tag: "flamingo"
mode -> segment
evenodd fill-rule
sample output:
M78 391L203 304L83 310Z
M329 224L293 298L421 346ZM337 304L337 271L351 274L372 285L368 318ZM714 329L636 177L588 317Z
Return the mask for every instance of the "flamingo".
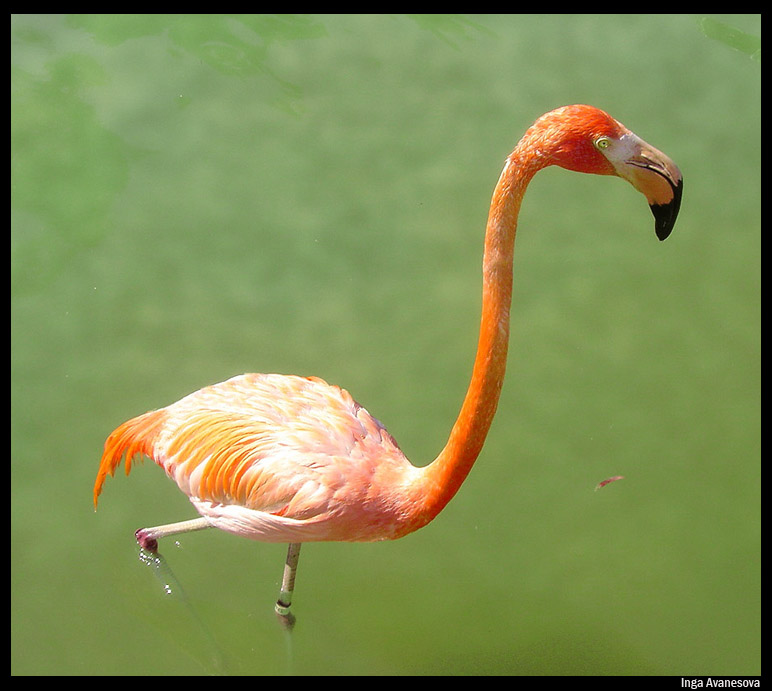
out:
M622 177L645 195L654 216L656 236L664 241L672 231L679 210L683 185L681 172L673 162L605 112L589 105L569 105L550 111L533 122L507 159L492 197L484 241L482 313L478 344L470 384L446 444L434 461L420 468L411 464L387 429L345 390L314 377L273 374L244 374L199 390L166 407L146 413L121 424L107 437L93 491L95 509L107 475L113 475L124 456L127 476L135 456L151 457L190 499L200 518L135 531L140 547L155 552L158 538L213 527L258 541L290 543L275 611L281 616L289 616L300 549L303 542L394 540L430 523L456 494L480 453L496 411L507 363L514 244L519 210L528 183L539 170L552 165L579 172Z

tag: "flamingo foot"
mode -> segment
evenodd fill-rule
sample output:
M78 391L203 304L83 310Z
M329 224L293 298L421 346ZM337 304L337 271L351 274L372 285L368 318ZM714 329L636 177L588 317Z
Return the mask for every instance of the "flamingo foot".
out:
M144 529L138 529L135 533L135 537L141 548L147 551L155 554L158 550L158 542L157 540L148 529L142 528Z

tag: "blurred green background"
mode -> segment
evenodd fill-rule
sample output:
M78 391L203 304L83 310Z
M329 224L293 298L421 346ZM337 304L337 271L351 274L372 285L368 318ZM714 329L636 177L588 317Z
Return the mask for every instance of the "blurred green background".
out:
M522 674L760 674L760 15L616 15L22 16L11 17L12 99L12 517L11 672L18 674ZM481 246L489 199L506 156L536 116L576 101L600 106L677 162L686 177L681 215L670 239L660 244L645 200L623 181L548 169L534 179L522 209L516 253L511 352L502 401L484 452L456 498L431 526L394 543L306 545L301 558L295 601L298 624L289 642L272 614L285 550L209 530L161 546L177 580L174 597L138 558L134 529L196 516L186 497L150 462L107 482L97 514L90 494L105 437L120 421L247 370L315 375L345 387L387 426L416 465L431 461L444 443L468 384L479 318ZM614 474L626 477L595 493L595 484Z

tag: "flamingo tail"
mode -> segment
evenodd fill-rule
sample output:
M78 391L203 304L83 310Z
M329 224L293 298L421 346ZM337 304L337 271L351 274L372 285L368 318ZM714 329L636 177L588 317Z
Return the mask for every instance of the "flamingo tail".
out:
M104 449L94 487L93 497L95 510L107 474L113 476L124 455L126 476L130 473L133 457L137 455L144 455L152 458L154 443L160 430L166 419L167 415L165 409L159 409L144 414L134 418L122 424L112 432L105 442Z

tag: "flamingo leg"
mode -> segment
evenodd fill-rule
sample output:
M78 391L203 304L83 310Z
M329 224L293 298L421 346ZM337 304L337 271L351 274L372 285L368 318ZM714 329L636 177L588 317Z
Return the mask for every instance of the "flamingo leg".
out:
M135 536L141 547L147 551L155 553L158 547L157 540L161 538L173 535L201 530L210 527L210 523L204 518L200 518L148 528L143 528L136 531Z
M280 617L291 618L290 609L297 567L301 545L301 543L289 543L280 592L275 607L275 611Z

